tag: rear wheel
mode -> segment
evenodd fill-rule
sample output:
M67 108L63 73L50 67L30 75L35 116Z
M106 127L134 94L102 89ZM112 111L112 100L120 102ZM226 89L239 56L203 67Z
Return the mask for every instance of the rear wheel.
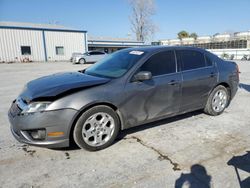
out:
M86 62L87 61L83 58L82 57L79 61L80 64L85 64Z
M220 85L215 88L214 89L210 94L208 98L208 100L206 105L204 109L205 113L206 113L213 116L220 115L225 109L228 105L230 100L230 98L228 90L224 86Z
M97 106L90 109L83 113L78 120L74 129L73 134L74 140L79 147L82 148L92 151L103 149L111 145L117 136L119 132L120 128L120 122L118 116L115 111L111 108L107 106Z

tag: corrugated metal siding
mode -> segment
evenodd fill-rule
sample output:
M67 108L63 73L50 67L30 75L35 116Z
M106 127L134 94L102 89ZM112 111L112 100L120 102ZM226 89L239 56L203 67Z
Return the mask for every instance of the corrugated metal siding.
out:
M1 28L0 31L0 61L20 61L26 57L33 61L44 61L44 53L42 35L42 31L25 30L11 29L7 29ZM31 48L31 55L22 55L21 52L21 46L30 46Z
M76 52L80 52L82 53L86 51L85 46L85 37L84 33L63 32L45 31L45 38L47 50L47 53L48 61L56 61L69 60L71 57L72 53ZM64 55L56 55L56 46L63 46L64 48Z

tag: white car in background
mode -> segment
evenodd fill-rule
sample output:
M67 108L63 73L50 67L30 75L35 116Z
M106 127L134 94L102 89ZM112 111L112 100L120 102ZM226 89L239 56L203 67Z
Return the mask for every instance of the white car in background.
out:
M103 52L97 51L88 51L90 52L86 52L86 53L74 56L73 61L74 64L81 63L79 64L89 63L93 63L98 61L105 57L107 54Z
M83 55L84 54L79 52L75 52L73 53L72 54L72 55L70 59L70 62L73 62L74 58L77 56Z

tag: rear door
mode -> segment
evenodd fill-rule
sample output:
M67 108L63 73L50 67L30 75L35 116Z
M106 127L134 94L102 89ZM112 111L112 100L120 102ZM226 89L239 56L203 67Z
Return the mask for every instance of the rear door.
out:
M128 119L127 120L129 125L133 126L139 123L146 122L150 120L155 119L179 112L181 92L180 93L181 87L181 73L177 72L177 68L175 55L174 51L162 51L164 52L159 52L151 56L137 71L148 71L152 73L152 79L141 82L133 82L131 81L126 84L125 89L128 99L124 105L124 109L128 115L127 114Z
M176 50L177 59L179 64L179 68L182 72L182 97L180 109L181 112L184 112L193 110L203 108L207 100L209 93L216 83L217 77L217 72L215 67L212 61L203 53L197 50Z

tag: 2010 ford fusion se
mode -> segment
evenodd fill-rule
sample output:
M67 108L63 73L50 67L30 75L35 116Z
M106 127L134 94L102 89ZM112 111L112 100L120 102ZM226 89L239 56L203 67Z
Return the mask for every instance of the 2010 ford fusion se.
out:
M12 133L18 141L28 144L53 148L58 147L67 147L72 140L80 147L89 150L97 150L105 148L111 145L121 130L176 115L204 108L205 113L215 116L221 114L236 94L239 81L239 71L236 63L222 60L206 50L190 47L146 47L144 48L132 48L119 51L108 56L99 62L82 71L61 73L43 77L29 82L24 88L22 92L12 104L8 114Z

